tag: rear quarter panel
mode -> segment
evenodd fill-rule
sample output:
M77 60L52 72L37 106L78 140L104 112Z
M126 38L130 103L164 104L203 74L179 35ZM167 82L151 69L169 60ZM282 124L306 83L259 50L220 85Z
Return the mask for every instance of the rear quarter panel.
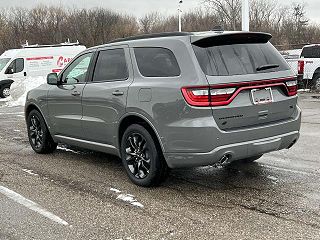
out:
M127 113L137 113L143 116L151 123L156 130L162 144L164 152L188 152L209 151L212 147L212 143L204 142L201 140L213 137L215 129L211 127L215 124L212 120L212 112L210 108L193 108L186 104L181 91L181 87L192 85L207 85L207 81L201 69L194 64L196 60L188 37L183 40L177 39L166 40L164 37L163 40L148 40L148 42L138 42L131 44L130 48L134 72L134 81L128 90ZM174 53L181 71L181 75L176 77L143 77L139 71L135 57L133 47L161 47L169 49ZM151 93L151 98L146 101L141 99L141 91L146 91Z

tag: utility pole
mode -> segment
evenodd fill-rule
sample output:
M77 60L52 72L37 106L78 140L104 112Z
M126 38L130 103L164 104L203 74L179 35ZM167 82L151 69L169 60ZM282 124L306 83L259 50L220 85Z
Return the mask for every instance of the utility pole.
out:
M250 30L249 23L250 25L249 10L250 12L249 4L249 0L242 0L242 31L248 31Z
M179 27L179 32L183 31L182 30L182 22L181 24L182 18L181 20L182 16L182 6L181 6L183 2L183 0L179 0L178 11L178 15L179 13L178 17L179 25L178 23Z

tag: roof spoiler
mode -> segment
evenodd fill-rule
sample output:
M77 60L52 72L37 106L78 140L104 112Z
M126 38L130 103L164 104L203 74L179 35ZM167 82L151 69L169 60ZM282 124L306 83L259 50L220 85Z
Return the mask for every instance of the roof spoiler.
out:
M255 43L267 43L272 37L272 35L267 33L257 32L224 32L224 33L212 35L195 35L191 36L191 43L199 47L205 48L213 46L228 45L234 44Z

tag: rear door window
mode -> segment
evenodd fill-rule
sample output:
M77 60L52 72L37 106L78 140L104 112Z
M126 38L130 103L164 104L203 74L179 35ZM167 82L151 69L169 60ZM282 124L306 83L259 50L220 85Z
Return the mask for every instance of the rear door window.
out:
M260 43L238 44L223 45L207 47L201 47L194 45L193 47L199 63L202 69L206 75L217 76L222 76L241 75L288 70L289 68L286 62L277 50L269 43ZM276 67L258 71L257 68L268 65L279 65Z
M128 77L128 72L125 55L124 49L113 49L109 50L106 50L100 51L98 57L93 77L93 81L95 82L108 81L113 81L126 80Z
M138 66L140 72L143 76L148 77L172 77L179 76L181 73L179 66L175 57L172 51L168 49L164 48L142 47L144 48L134 48L134 51Z

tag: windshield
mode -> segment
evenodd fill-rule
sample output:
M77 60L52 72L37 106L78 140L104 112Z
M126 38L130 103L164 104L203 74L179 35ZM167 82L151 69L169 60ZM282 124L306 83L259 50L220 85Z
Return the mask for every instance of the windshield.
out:
M202 69L206 75L217 76L222 76L241 75L259 73L287 70L289 69L288 65L278 51L269 43L251 43L247 44L235 44L206 47L193 46L197 58Z
M2 71L2 70L7 64L10 60L10 58L0 58L0 71Z

